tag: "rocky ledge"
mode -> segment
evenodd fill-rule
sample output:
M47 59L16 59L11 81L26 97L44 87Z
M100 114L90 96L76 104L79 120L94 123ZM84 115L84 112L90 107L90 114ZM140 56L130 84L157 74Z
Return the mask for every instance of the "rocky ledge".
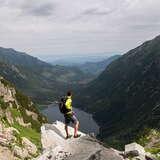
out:
M121 152L116 150L112 148L107 148L102 145L97 139L93 138L85 133L79 132L81 135L81 137L76 139L74 138L73 137L67 140L65 138L64 124L62 122L56 121L55 123L51 124L46 124L41 127L41 138L43 149L43 153L37 158L34 159L37 160L123 160L127 159L131 157L134 158L134 157L141 160L141 159L145 160L146 159L146 155L144 149L139 145L135 143L126 146L125 150L127 151L125 152ZM73 131L74 131L72 127L69 128L71 134L73 135Z

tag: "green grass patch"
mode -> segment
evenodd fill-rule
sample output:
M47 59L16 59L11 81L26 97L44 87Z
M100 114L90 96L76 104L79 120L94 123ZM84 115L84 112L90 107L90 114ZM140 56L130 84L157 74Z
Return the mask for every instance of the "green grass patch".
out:
M15 131L13 131L13 134L16 138L16 145L19 145L17 146L22 147L22 139L20 135L20 134Z
M14 118L19 117L21 117L22 116L20 112L17 108L10 108L11 113Z
M7 109L8 105L9 104L5 103L2 97L0 97L0 107L3 109Z
M155 157L158 159L156 160L160 160L160 156Z
M4 124L6 128L9 127L10 127L10 125L7 119L6 115L3 115L0 119L0 121Z
M13 126L15 128L20 132L20 137L25 137L29 139L30 141L36 145L39 151L40 151L42 147L41 142L41 136L40 132L38 132L35 130L31 128L24 127L18 124L19 123L14 123Z
M20 111L22 116L25 123L31 123L33 129L35 129L38 133L40 131L41 123L42 122L38 119L40 121L36 121L32 119L32 117L27 115L25 109L26 108L20 107Z
M156 154L160 153L160 148L153 147L151 148L146 149L146 151L152 153L152 154Z

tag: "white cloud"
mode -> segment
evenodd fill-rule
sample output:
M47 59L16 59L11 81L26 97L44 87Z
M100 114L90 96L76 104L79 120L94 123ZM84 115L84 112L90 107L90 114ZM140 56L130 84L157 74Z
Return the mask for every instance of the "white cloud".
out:
M79 0L81 1L73 0L41 0L43 1L35 0L0 0L0 35L1 33L0 45L4 47L12 47L19 50L28 52L33 55L47 55L51 54L55 55L60 54L70 54L72 53L79 54L107 52L124 52L136 46L147 39L149 39L159 34L160 22L160 11L159 13L160 4L160 0Z

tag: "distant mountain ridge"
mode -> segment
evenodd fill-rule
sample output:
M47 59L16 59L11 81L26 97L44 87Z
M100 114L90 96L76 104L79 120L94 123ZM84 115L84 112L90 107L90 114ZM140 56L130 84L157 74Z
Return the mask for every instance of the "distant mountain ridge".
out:
M94 62L103 61L103 59L107 59L108 55L106 52L106 54L104 53L91 54L87 53L86 54L82 53L84 54L80 54L64 55L56 55L54 60L53 58L55 57L51 56L47 57L49 58L45 58L43 57L47 63L49 63L53 65L57 65L70 66L75 66L84 64L89 61L90 62ZM116 53L111 53L114 54Z
M32 67L35 65L33 64L41 66L46 66L48 65L44 62L35 57L29 55L23 52L20 52L15 50L11 48L6 48L0 47L0 56L1 60L0 58L1 61L15 65L19 64L17 65L28 66Z
M90 76L86 74L85 75L82 71L75 67L68 67L58 66L60 65L53 66L49 64L27 54L22 52L18 52L12 49L8 49L0 47L0 74L13 83L22 91L26 94L30 96L35 100L39 102L50 101L54 99L56 97L60 95L63 95L65 90L72 88L75 84L85 83L89 81L90 80Z
M76 105L83 109L93 113L94 117L101 126L100 131L99 137L103 139L107 144L109 143L114 146L119 147L134 140L139 141L145 146L150 141L152 136L150 136L151 130L156 130L157 134L157 144L153 144L149 147L158 152L159 152L160 144L160 82L160 35L152 40L148 41L144 43L140 46L130 51L111 63L101 75L97 79L90 83L89 83L87 87L77 92L77 98L75 99Z
M111 56L101 61L95 62L87 62L79 66L80 69L85 73L87 73L92 74L97 76L98 75L103 71L104 71L109 64L120 57L122 55L113 55L115 56Z

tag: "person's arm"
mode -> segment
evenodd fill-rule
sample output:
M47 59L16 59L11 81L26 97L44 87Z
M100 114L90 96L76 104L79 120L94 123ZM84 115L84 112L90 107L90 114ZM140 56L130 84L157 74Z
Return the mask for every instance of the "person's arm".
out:
M61 102L57 101L54 101L55 104L59 104Z

